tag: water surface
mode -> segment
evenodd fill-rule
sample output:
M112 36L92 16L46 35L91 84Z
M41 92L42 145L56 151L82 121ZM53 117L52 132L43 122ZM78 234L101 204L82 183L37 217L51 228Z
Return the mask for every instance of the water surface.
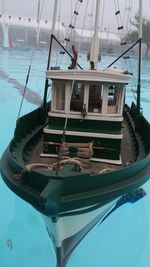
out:
M146 190L147 195L139 201L134 204L126 204L112 214L101 226L97 225L87 236L81 243L74 252L68 263L68 267L93 267L150 267L149 255L150 247L150 215L149 211L150 203L150 182L148 182L142 187ZM56 264L55 254L41 215L30 205L15 195L7 188L2 179L0 179L0 267L14 267L18 266L27 267L54 267ZM12 138L16 119L17 118L27 74L33 50L15 50L9 51L0 49L0 120L1 124L0 129L0 156ZM42 98L43 94L45 71L47 63L47 50L39 51L34 51L32 66L29 81L27 87L33 91L37 97L38 101ZM150 70L150 61L144 60L143 66L141 102L144 114L150 122L150 90L149 86L150 80L149 76ZM22 115L36 108L36 101L30 101L26 98L23 102L21 114ZM135 88L136 78L127 89L127 102L130 103L135 99L130 89ZM103 56L101 64L101 69L105 68L116 56ZM130 64L130 71L137 73L136 64L136 60L132 58L132 69ZM85 54L80 57L80 62L84 67L86 64L86 56ZM126 67L121 61L116 67ZM58 61L56 63L53 57L53 64L57 65Z

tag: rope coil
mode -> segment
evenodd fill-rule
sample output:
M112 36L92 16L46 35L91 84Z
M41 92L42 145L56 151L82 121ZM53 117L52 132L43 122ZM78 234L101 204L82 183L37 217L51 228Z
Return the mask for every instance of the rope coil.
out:
M60 169L61 168L66 164L74 164L78 166L79 166L80 170L82 169L80 160L76 158L67 158L53 164L39 163L34 163L28 164L25 166L27 170L31 171L33 169L42 168L46 168L48 170L56 170L57 167L58 169L58 165Z

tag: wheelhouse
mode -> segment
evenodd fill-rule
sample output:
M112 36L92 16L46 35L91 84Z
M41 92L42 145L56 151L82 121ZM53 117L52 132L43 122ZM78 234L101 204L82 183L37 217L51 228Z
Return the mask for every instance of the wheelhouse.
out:
M69 149L70 151L69 156L73 157L77 156L76 151L71 154L71 146L82 143L88 144L93 143L93 152L90 160L121 164L121 159L120 155L122 135L123 108L125 93L125 86L130 81L131 76L117 69L106 69L105 71L97 72L93 70L74 70L62 71L60 70L56 71L51 70L47 71L47 79L51 79L52 83L52 96L51 107L48 114L49 118L48 124L44 129L44 135L43 152L40 156L49 157L53 157L58 156L58 148L61 144L63 135L65 129L65 142L69 143ZM75 80L71 80L73 76Z

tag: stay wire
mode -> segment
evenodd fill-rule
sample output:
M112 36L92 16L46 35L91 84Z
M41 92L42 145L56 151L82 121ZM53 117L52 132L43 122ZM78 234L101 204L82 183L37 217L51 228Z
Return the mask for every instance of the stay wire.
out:
M128 2L128 4L126 1L125 11L128 11L127 18L127 20L125 17L125 12L124 15L124 23L125 25L125 20L127 21L128 25L128 28L127 27L126 25L126 32L127 30L127 29L129 29L129 22L131 19L132 10L131 8L131 12L130 12L130 8L131 4L130 0ZM133 68L130 57L129 57L128 61L125 57L124 59L124 63L127 70L129 68L133 74ZM114 0L116 11L120 11L119 4L120 3L116 0L116 1ZM136 86L135 77L133 75L133 83L136 88ZM118 15L117 18L117 22L119 23ZM123 52L122 46L121 48L121 52ZM130 19L129 18L129 11L130 13ZM121 15L119 12L119 16L121 17ZM123 32L125 36L125 31L123 31ZM126 47L129 47L127 44ZM121 19L119 20L121 21L123 20ZM120 26L119 24L117 25ZM121 25L122 27L122 24ZM120 37L121 39L121 36Z
M115 0L114 1L115 9L116 13L119 11L118 15L116 15L117 19L118 28L119 28L121 24L122 27L121 19L119 19L120 17L120 12L119 3ZM126 69L127 67L126 60L124 60L123 63L125 66ZM122 40L122 35L120 31L119 34L120 40ZM122 46L121 45L120 49L121 55L123 52Z
M129 22L131 21L132 13L132 9L131 0L128 1L128 6L126 1L126 6L125 11L128 11L126 22L127 20L126 31L127 32L129 32ZM130 57L128 59L124 58L124 63L127 69L129 68L133 74L133 68L132 63ZM119 10L120 12L119 4L118 0L114 0L116 11L118 11ZM133 76L133 83L136 89L136 83L134 75ZM120 18L120 22L122 22L121 14L119 12ZM123 33L125 36L125 31L124 29L126 28L123 28ZM117 22L119 23L119 20L117 15ZM136 98L135 94L133 91L134 98ZM125 22L125 14L124 16L124 24ZM128 47L130 46L126 44L126 47ZM127 63L129 63L129 66L128 65ZM122 48L121 51L123 51ZM119 24L117 25L120 26ZM121 26L123 25L122 23Z
M69 25L72 25L74 30L75 27L76 21L77 20L77 16L74 12L71 17L71 21ZM70 27L69 26L66 32L66 36L65 39L68 38L66 39L70 39L72 32L72 28ZM75 7L75 11L79 14L79 10L82 3L83 2L81 2L78 0L76 3ZM66 41L64 45L65 48L68 49L68 42ZM63 58L64 54L62 54L59 62L60 62L61 65ZM58 63L58 60L57 61Z
M102 32L104 19L104 15L105 5L105 1L103 1L102 15L101 25L100 34L100 53L102 53Z
M129 61L129 66L132 73L133 68L132 65L130 58L130 57L127 59L128 58L124 58L124 63L127 70L128 68L128 63ZM132 12L130 12L130 8L128 8L127 6L127 2L126 1L126 6L125 11L128 11L127 19L126 19L128 23L128 27L129 29L129 24L131 17ZM120 11L119 3L118 0L115 1L115 0L114 1L115 3L116 11ZM120 37L122 40L124 35L125 37L125 27L123 27L123 32L122 30L123 36L121 34ZM119 14L121 26L125 25L121 22L123 21L120 12ZM130 0L129 1L128 3L129 7L131 6L131 4ZM118 15L117 17L117 21L119 24ZM125 22L125 14L124 16L124 24ZM121 48L121 52L123 52L122 46ZM129 47L126 43L126 47L128 48ZM129 17L129 11L130 13L130 20ZM120 26L120 24L117 25ZM126 28L127 30L127 25Z
M81 34L79 42L78 50L78 54L80 54L81 48L81 40L83 35L85 22L87 16L87 12L89 3L89 0L87 0L87 2L84 16L83 21L82 27Z
M64 54L63 53L60 57L60 52L56 58L55 65L56 67L59 61L59 64L61 64ZM68 27L65 35L65 39L63 40L67 39L70 39L72 29L70 30L70 27ZM71 15L70 24L68 25L73 25L73 21L72 23L74 15L72 12L72 7L73 5L71 0ZM77 12L78 8L78 2L79 4L78 0L75 5L75 9ZM68 44L68 42L66 41L65 41L64 46L67 50ZM68 32L70 31L70 33Z
M36 50L36 49L35 47L32 51L30 59L30 61L27 74L26 79L26 80L23 92L21 101L17 117L17 121L20 117L20 115L22 108L24 99L27 87L27 86L29 79L31 68L34 54ZM40 14L39 20L40 22L41 18L43 10L45 0L43 0L42 6ZM39 25L40 23L38 22L37 32L39 29Z

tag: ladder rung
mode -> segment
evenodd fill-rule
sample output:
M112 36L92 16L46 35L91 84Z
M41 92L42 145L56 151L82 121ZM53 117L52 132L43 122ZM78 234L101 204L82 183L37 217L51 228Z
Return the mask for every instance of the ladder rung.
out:
M120 10L119 10L115 12L115 16L116 15L120 14Z
M119 30L123 29L123 26L119 26L121 27L118 27L118 31Z
M123 42L119 44L123 45L126 45L128 43L125 42Z
M63 39L68 42L71 40L68 38Z
M125 59L129 59L131 57L127 56L122 57Z
M60 54L65 54L65 51L60 51Z
M68 26L72 29L76 28L71 24Z

